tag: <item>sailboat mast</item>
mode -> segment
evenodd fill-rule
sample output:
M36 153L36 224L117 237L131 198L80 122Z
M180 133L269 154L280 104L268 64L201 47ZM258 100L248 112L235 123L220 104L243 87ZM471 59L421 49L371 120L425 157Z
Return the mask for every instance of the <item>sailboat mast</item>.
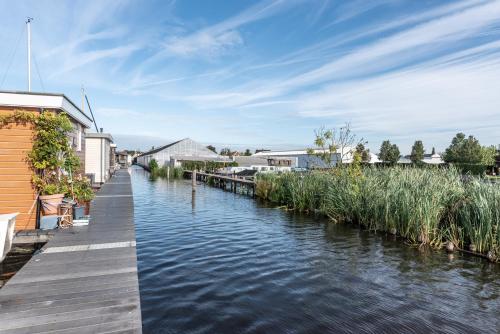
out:
M28 92L31 92L31 22L34 18L28 17L26 22L27 28L27 52L28 82Z

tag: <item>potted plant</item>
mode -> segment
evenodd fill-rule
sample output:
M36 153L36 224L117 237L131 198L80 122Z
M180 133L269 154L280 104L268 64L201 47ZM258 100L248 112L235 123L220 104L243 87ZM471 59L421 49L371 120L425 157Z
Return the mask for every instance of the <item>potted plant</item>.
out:
M90 202L94 197L94 192L88 179L79 175L73 180L70 191L72 196L77 202L79 206L84 208L84 215L89 215L90 206ZM75 218L80 218L79 216Z
M68 191L67 181L64 179L59 179L54 175L51 177L46 177L35 175L32 182L39 193L39 199L40 199L44 215L56 215L59 206L62 202L65 195Z

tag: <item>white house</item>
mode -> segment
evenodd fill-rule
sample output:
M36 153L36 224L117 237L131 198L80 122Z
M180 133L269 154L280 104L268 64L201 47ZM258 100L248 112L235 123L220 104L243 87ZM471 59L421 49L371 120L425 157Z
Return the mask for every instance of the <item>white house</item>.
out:
M261 157L269 159L276 158L291 160L291 168L323 168L328 167L321 158L314 154L309 154L307 150L286 150L282 151L262 151L251 156L256 157ZM342 155L340 148L336 153L332 153L331 156L332 165L336 165L340 160L342 156L342 163L351 163L353 158L354 149L352 148L345 147ZM322 150L315 150L315 153L320 153Z
M89 174L93 175L93 182L102 184L106 182L111 175L111 168L115 167L111 165L112 155L111 146L113 143L113 137L107 133L86 133L86 145L85 152L86 156L85 163L85 174Z
M444 162L444 161L440 155L436 153L434 153L429 156L427 155L424 156L423 162L429 164L443 164Z
M137 157L137 163L142 166L147 167L152 159L155 159L159 166L163 166L167 165L172 166L180 166L183 161L222 161L231 162L227 157L223 157L206 148L203 144L194 141L189 138L186 138L163 146L144 153Z

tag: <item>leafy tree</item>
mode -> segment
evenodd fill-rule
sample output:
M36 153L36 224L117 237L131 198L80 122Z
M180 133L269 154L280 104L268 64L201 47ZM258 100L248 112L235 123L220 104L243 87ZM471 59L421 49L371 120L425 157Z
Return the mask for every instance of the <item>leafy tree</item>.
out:
M483 146L481 149L481 164L487 166L491 166L495 165L496 161L497 152L495 146Z
M246 149L243 155L246 156L251 156L252 154L250 150L251 149Z
M472 164L481 162L482 156L482 151L481 146L479 142L475 137L471 135L466 138L465 134L461 133L457 133L453 139L450 145L446 150L443 157L445 162L454 163L472 163Z
M416 140L412 148L411 154L410 158L413 163L417 163L421 162L424 158L424 154L425 152L423 144L421 140Z
M215 153L217 153L216 148L214 146L210 145L206 146L206 148Z
M233 152L229 149L231 148L223 148L222 150L221 148L220 155L227 156L232 156L233 154Z
M391 144L389 140L384 140L381 146L379 157L383 162L396 164L399 159L400 155L400 151L397 145L395 144Z
M365 148L365 146L363 143L359 143L356 147L355 152L354 154L358 157L361 162L370 162L371 158L369 149Z
M334 166L332 156L338 154L338 158L336 162L340 165L342 165L344 160L350 155L353 155L355 151L354 147L361 143L361 144L365 143L361 137L360 141L356 139L356 135L352 131L348 122L344 126L337 129L327 129L324 127L315 130L314 148L307 149L308 154L318 156L329 168Z

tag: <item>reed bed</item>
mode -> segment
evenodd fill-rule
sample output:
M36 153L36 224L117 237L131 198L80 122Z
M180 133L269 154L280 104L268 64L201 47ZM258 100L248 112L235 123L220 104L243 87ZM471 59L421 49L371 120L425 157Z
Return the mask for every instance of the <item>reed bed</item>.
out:
M302 174L295 173L275 174L261 174L256 177L256 196L297 211L323 213L336 222L353 222L373 231L383 231L402 236L411 242L441 247L448 241L456 247L487 255L490 259L498 261L500 252L500 186L487 183L480 179L474 177L463 180L462 174L455 169L421 168L381 168L369 167L362 169L339 168L327 172L319 171Z
M183 172L184 174L183 168L179 167L172 167L168 168L165 166L162 167L154 169L151 170L151 176L154 177L158 177L175 179L179 179L183 177Z

